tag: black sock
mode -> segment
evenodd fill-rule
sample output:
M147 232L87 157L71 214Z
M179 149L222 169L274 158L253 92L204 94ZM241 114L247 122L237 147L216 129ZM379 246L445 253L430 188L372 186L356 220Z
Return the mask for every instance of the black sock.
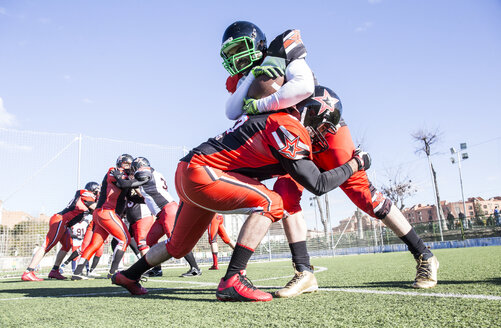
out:
M100 258L101 257L94 256L93 261L91 266L90 271L93 271L97 266L99 262Z
M310 258L307 250L306 241L299 241L301 242L289 243L292 256L292 262L294 263L296 270L300 272L307 271L313 272L310 265Z
M119 264L122 259L125 252L122 250L116 250L113 260L111 264L110 271L111 274L115 273L118 268Z
M76 275L81 275L83 270L87 262L89 261L85 260L86 261L82 264L79 264L76 268L73 274Z
M58 271L60 266L56 265L58 266L54 265L52 269L54 271Z
M29 272L34 272L35 270L36 269L32 268L29 267L25 270Z
M224 280L226 280L242 270L245 270L247 264L251 257L254 253L254 250L237 243L234 250L225 276L224 275Z
M199 268L197 264L196 260L192 252L190 252L184 257L189 264L191 268L197 268L195 269L199 270Z
M145 256L141 258L129 268L126 270L121 272L124 276L130 279L135 281L139 280L144 273L153 267L146 261Z
M64 263L64 265L68 265L71 261L79 256L79 253L77 249L76 251L74 251Z
M412 227L411 230L405 235L399 238L408 246L409 250L413 255L416 260L423 253L423 260L427 260L429 258L433 256L432 252L428 249L421 238L420 238Z

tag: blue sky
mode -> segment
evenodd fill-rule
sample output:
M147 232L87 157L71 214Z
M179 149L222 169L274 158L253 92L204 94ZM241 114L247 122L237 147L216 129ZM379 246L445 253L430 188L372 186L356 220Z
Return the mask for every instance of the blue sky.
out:
M406 203L433 203L433 195L426 159L415 154L416 145L409 134L421 128L440 129L442 136L432 159L437 172L442 200L457 201L461 199L457 166L450 164L449 148L467 141L470 159L462 163L465 197L477 196L488 197L501 195L501 118L499 100L501 88L501 1L452 1L361 0L355 1L255 1L251 2L155 1L0 1L0 127L23 130L65 133L82 133L89 136L137 141L142 143L192 147L228 128L232 123L224 116L224 104L228 96L224 87L226 76L219 55L222 34L227 25L237 20L249 20L261 27L270 41L278 34L290 28L300 29L308 54L307 60L320 82L336 91L343 102L344 114L356 143L360 142L372 154L373 164L370 174L376 186L386 182L385 173L399 168L415 182L418 193ZM337 221L349 215L355 208L340 191L331 193L332 214ZM305 210L311 219L311 208L304 202Z

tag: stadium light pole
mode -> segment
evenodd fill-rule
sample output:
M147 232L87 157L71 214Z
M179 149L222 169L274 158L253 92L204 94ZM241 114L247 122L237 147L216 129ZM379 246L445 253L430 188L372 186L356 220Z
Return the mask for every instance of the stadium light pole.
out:
M456 155L457 157L458 169L459 171L460 185L462 197L463 208L463 212L465 219L467 218L466 211L466 206L465 202L463 185L462 176L461 165L461 161L469 158L468 153L464 152L467 148L467 144L466 143L462 143L460 144L460 148L461 149L457 150L453 147L450 148L451 155ZM454 157L451 157L451 162L453 165L456 161Z

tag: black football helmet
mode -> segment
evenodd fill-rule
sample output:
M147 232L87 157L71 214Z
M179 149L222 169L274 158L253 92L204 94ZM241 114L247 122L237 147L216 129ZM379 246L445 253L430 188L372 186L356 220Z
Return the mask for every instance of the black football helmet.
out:
M295 106L300 114L300 121L305 126L309 133L312 141L312 144L316 146L313 152L316 153L324 151L328 148L328 144L325 138L326 133L330 133L335 134L342 114L342 105L338 96L329 88L322 86L316 86L313 94L308 98L302 101Z
M249 69L255 65L259 64L266 54L267 46L266 36L259 27L252 23L247 21L237 21L227 27L223 35L220 54L223 59L223 66L232 76Z
M132 161L131 168L131 172L134 173L142 167L151 167L151 166L148 160L144 157L137 157Z
M133 161L133 157L129 154L126 154L126 153L119 156L116 161L116 167L119 168L123 168L127 174L128 173L129 173L132 161Z
M95 194L96 196L99 193L100 189L100 184L96 182L92 181L90 182L89 182L85 185L84 189L89 191Z

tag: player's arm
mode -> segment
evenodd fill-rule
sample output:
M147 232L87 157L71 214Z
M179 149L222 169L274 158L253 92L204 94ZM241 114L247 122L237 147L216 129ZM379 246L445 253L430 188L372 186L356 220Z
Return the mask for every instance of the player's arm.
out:
M290 174L292 178L312 193L318 196L322 195L338 187L342 184L354 173L360 170L367 170L370 166L370 156L366 153L361 152L359 153L355 153L353 158L343 165L333 169L321 173L317 166L310 160L306 158L295 160L281 156L280 155L279 160L286 172Z
M244 112L243 111L244 99L247 95L250 86L254 80L254 75L250 73L246 76L241 78L239 82L238 86L234 93L229 97L226 103L226 114L227 118L231 120L235 120L239 118Z
M96 201L95 197L85 194L88 192L81 196L81 200L85 206L86 206L90 213L91 215L96 207Z
M313 74L310 68L304 58L294 60L286 67L285 72L286 81L279 90L269 96L256 100L256 105L257 109L260 113L279 110L293 106L310 96L314 91L315 84ZM262 64L266 64L266 61Z
M136 188L148 182L151 177L151 174L148 176L144 174L140 175L136 174L133 179L123 179L122 176L123 174L118 170L114 170L113 169L112 174L115 178L116 181L114 181L115 185L121 189L134 188Z

